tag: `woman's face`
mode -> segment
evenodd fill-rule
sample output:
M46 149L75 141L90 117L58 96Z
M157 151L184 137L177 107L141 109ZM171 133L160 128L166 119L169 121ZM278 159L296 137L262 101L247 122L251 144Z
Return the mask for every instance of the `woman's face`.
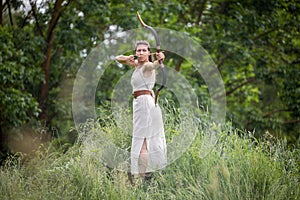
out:
M148 61L148 58L150 54L150 50L149 52L148 47L149 46L141 44L137 46L136 49L136 54L138 57L138 61L142 61L143 62Z

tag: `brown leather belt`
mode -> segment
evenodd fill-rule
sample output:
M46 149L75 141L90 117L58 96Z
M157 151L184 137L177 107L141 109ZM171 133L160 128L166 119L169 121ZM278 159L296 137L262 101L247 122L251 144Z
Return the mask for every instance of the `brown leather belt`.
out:
M151 95L152 97L152 92L148 90L138 90L140 91L135 91L133 94L134 98L136 98L141 95Z

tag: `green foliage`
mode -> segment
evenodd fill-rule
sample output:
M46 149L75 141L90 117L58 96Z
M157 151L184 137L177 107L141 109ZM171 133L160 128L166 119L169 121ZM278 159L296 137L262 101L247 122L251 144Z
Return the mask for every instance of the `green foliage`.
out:
M39 63L38 63L41 58L41 55L38 50L39 48L39 38L31 39L30 31L21 33L17 29L6 27L0 27L1 53L0 63L1 67L0 70L1 74L0 83L0 98L1 100L0 105L1 111L0 118L2 128L6 128L12 126L17 126L29 121L30 117L37 117L39 110L36 93L38 85L42 80L42 76L41 71L37 68ZM17 35L19 37L13 37Z
M299 24L295 23L300 15L295 13L299 8L299 4L294 1L285 2L281 1L225 1L190 1L186 2L168 1L158 5L158 1L150 1L151 7L146 3L132 6L129 12L118 12L126 6L122 3L112 8L117 11L114 20L121 18L117 25L126 30L132 28L132 18L134 18L135 8L142 13L144 21L151 25L182 31L199 41L212 57L221 73L227 92L228 120L232 121L236 127L244 128L261 133L268 130L278 137L288 137L288 141L295 142L299 136L297 129L299 128L298 107L297 97L299 85L298 81L299 61L296 54L299 48ZM183 62L180 66L176 65L181 58L166 51L167 59L164 64L168 66L176 66L180 72L188 77L205 107L208 105L205 95L206 91L201 77L195 76L188 63ZM131 5L132 1L128 1L125 5Z
M300 195L299 184L299 149L288 150L286 143L268 135L261 141L256 140L250 133L245 133L235 129L229 124L222 128L216 127L219 139L214 149L204 158L200 155L202 142L201 129L190 148L177 160L169 165L164 172L155 172L152 180L142 184L139 179L134 179L135 185L131 185L126 173L105 167L98 157L90 153L95 150L88 147L89 143L76 144L65 153L50 150L37 152L37 156L33 159L24 163L21 155L8 158L0 171L0 194L3 199L73 199L271 199L285 199L288 195L289 199L295 199ZM109 118L107 127L96 127L95 131L99 133L105 131L107 138L116 138L116 132L119 128L110 123ZM121 146L123 142L127 143L126 138L120 136L117 140ZM210 125L206 120L202 119L201 124ZM108 150L103 146L96 146L100 150ZM166 125L166 129L172 128L172 123ZM168 138L174 133L167 131ZM185 134L183 131L178 134Z
M109 28L113 26L119 31L140 27L136 18L136 10L141 13L145 22L151 26L167 28L183 32L202 44L214 60L223 78L227 94L227 117L234 125L218 129L219 142L207 157L203 158L201 154L202 136L209 123L205 121L206 117L201 115L198 136L191 147L180 159L168 166L163 174L157 173L154 180L147 187L135 188L130 185L125 174L105 167L98 159L89 155L85 147L77 144L65 153L54 151L36 153L37 157L27 162L17 156L9 158L1 168L0 196L4 199L191 199L283 199L287 198L294 199L300 197L299 184L299 139L300 87L299 76L300 70L299 61L300 35L298 22L300 5L297 1L259 0L182 1L174 0L162 1L154 0L143 2L133 0L119 1L102 1L94 0L87 2L81 1L72 1L61 9L61 15L55 28L50 67L49 93L45 107L50 126L55 127L56 138L52 144L55 146L75 140L77 133L69 129L73 126L71 108L72 85L77 71L83 61L93 48L115 31ZM45 57L47 31L54 8L54 1L45 1L32 7L29 13L21 9L22 1L9 1L11 8L1 6L0 43L0 137L3 129L21 125L37 117L41 110L38 101L40 97L40 86L46 79L41 67ZM112 64L99 84L96 95L96 102L99 125L95 130L105 134L123 148L130 148L130 137L123 132L130 133L130 127L126 127L122 130L111 120L111 112L101 108L111 100L112 87L129 69ZM166 51L165 65L174 67L189 80L198 96L201 107L206 111L209 106L209 98L206 85L191 65L182 58ZM176 117L177 107L165 114L169 117L165 122L168 142L180 134L182 130L173 128L181 119ZM176 97L166 89L159 97L177 105ZM123 113L125 117L123 127L131 123L130 113ZM293 143L295 148L288 148L286 143ZM250 130L245 132L239 131L233 127ZM284 139L279 142L274 136Z
M287 138L290 143L296 143L299 138L299 59L299 3L295 1L264 0L230 1L226 0L214 1L185 1L171 0L162 2L155 0L143 2L133 0L119 1L103 1L93 0L88 3L81 1L71 1L62 5L60 16L54 29L49 77L49 92L45 105L37 105L40 99L40 86L45 80L46 76L41 67L46 55L47 43L47 35L55 1L38 3L34 0L26 13L22 6L22 1L10 1L11 9L5 4L1 13L3 20L0 28L1 32L1 54L0 59L1 69L1 127L8 127L20 125L39 114L41 110L45 111L49 126L58 128L62 135L67 134L72 125L71 105L72 83L79 67L91 50L115 31L122 31L140 27L136 15L136 10L141 13L145 22L151 26L167 28L183 32L197 41L201 43L215 62L222 76L227 94L227 118L236 127L253 131L259 138L267 131L280 138ZM206 109L210 106L206 86L201 77L195 73L193 67L182 58L170 52L166 52L165 66L173 66L188 79L197 94L202 107ZM113 64L105 72L105 76L99 82L95 101L97 106L106 104L111 98L114 85L122 75L128 71L127 67L121 68ZM175 96L169 93L165 96L176 102ZM160 41L163 50L164 41ZM9 10L13 11L9 17Z

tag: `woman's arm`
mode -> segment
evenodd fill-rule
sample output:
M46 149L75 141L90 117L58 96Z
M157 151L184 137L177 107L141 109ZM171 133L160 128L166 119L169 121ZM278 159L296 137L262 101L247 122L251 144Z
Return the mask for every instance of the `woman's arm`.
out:
M132 55L128 56L120 55L116 57L115 60L120 63L123 64L128 65L134 67L135 65L134 60L134 56Z
M161 53L156 53L156 56L158 60L155 60L152 64L152 62L145 63L144 66L144 72L155 70L160 67L159 59L160 60L162 60L162 62L165 58L165 54L164 56L163 52L159 52Z
M161 53L156 53L157 61L156 59L153 63L155 68L157 69L160 65L159 61L162 60L163 62L165 58L165 54L164 56L163 52L159 52Z
M160 64L158 60L155 60L153 63L153 67L156 69L160 67Z

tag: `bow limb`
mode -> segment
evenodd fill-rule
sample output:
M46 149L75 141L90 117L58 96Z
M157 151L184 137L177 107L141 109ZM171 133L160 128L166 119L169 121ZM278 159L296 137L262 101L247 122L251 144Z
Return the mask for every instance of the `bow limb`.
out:
M149 29L153 34L155 38L156 42L156 52L159 53L160 51L160 40L156 31L154 28L144 23L139 13L137 11L137 16L140 22L143 27ZM162 78L163 78L161 86L155 91L155 105L157 102L158 93L165 87L166 81L166 73L163 62L162 60L159 60L160 67L162 71Z

